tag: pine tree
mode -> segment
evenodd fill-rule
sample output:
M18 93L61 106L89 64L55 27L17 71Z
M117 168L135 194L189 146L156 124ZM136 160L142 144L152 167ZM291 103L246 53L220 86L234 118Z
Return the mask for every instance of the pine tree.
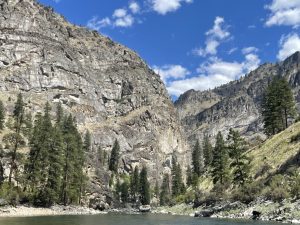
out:
M139 170L137 166L136 166L132 174L131 173L130 182L130 189L131 195L133 199L134 203L135 202L137 201L137 197L140 189L139 178Z
M5 108L3 103L0 99L0 130L3 130L4 129L5 119Z
M48 200L47 205L49 206L53 204L59 202L61 187L61 182L63 163L63 142L62 133L59 126L57 124L53 129L51 147L50 145L49 152L49 160L48 173L48 177L45 190L48 196Z
M121 192L121 186L119 178L118 180L117 178L117 182L115 186L115 199L118 201L116 202L120 202Z
M12 144L10 153L11 157L10 164L10 169L8 178L8 182L11 187L12 177L14 172L17 171L18 167L17 162L16 164L18 154L17 153L18 149L26 144L22 135L22 130L24 123L24 105L25 105L23 101L22 95L23 94L19 93L14 108L13 115L14 123L14 127L13 125L14 132L7 135L3 137L3 141Z
M61 196L62 202L66 205L70 203L80 203L81 197L81 190L85 187L82 187L82 180L86 179L83 171L83 167L82 162L84 155L83 147L83 143L80 135L75 124L75 121L71 114L70 116L64 118L63 127L63 133L64 149L63 172L62 189Z
M3 164L4 152L3 147L0 143L0 187L1 187L5 179L4 174L4 165L3 167L4 163Z
M160 205L162 206L169 205L171 200L171 196L170 183L170 179L169 174L164 174L163 181L161 186L160 199Z
M203 162L203 152L201 148L198 140L197 140L192 153L193 172L199 177L203 171L204 167Z
M150 185L148 181L147 169L144 165L143 167L140 174L140 200L143 206L144 205L149 205L150 203Z
M203 145L203 150L205 162L205 166L207 167L211 166L212 161L213 157L213 148L211 144L208 136L206 135L204 136Z
M238 131L235 131L231 128L228 137L228 142L229 142L228 146L229 154L232 160L230 166L233 170L233 174L234 176L233 180L236 184L241 185L243 185L248 181L250 169L250 165L249 167L250 162L249 158L246 156L245 152L247 148L246 147L246 142L240 135Z
M264 121L264 127L266 135L273 135L287 128L289 124L289 119L295 118L296 112L295 107L295 103L292 91L287 81L283 78L275 77L268 87L265 92L264 98L262 102L262 113Z
M187 175L187 183L186 183L188 187L192 185L193 183L193 174L192 170L190 166L187 167L187 173L186 171Z
M56 123L60 125L61 126L64 120L64 114L62 106L60 102L57 104L56 113Z
M184 190L183 186L184 186L182 179L182 173L180 165L177 162L177 160L173 159L172 174L172 195L176 197L177 196L181 194Z
M116 140L112 149L111 155L109 163L109 170L114 172L116 173L118 172L118 168L119 156L120 148L118 140Z
M127 181L126 180L121 184L120 189L121 195L121 199L123 203L127 203L129 198L129 185Z
M83 147L85 152L88 153L89 153L89 152L91 149L91 135L89 131L87 130L85 134L84 140L84 144Z
M215 183L219 182L222 185L226 184L229 180L229 157L228 152L226 148L222 134L220 131L217 135L216 140L215 148L214 148L212 165L213 169L212 172L213 182Z

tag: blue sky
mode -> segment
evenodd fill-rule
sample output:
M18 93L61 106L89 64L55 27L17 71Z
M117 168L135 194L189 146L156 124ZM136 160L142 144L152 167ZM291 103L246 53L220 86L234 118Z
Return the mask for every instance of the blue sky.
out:
M78 0L38 0L43 4L52 6L57 12L65 16L70 22L93 29L134 50L147 62L150 67L160 74L171 96L175 99L184 92L190 89L203 90L215 87L238 78L254 69L260 64L267 62L276 62L282 60L291 54L300 49L300 0L90 0L86 1Z

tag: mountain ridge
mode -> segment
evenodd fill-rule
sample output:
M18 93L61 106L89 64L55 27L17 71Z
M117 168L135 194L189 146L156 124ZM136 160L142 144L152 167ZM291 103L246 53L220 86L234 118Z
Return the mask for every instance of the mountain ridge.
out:
M293 89L294 94L297 101L297 105L299 105L299 85L300 69L299 65L300 61L300 52L296 52L285 60L276 64L268 63L263 64L255 70L246 75L240 79L210 90L204 91L199 91L191 90L184 93L179 98L174 104L176 108L183 126L189 138L189 142L194 142L198 138L202 139L204 135L214 136L220 131L228 132L229 128L234 128L240 131L250 140L258 138L265 139L263 132L263 126L261 118L261 109L260 107L264 91L271 79L277 75L285 77L289 82Z
M150 181L162 178L161 174L171 170L171 160L174 155L181 161L184 168L188 160L187 155L188 145L177 119L175 109L164 85L159 76L152 71L136 53L125 47L94 31L70 24L61 16L48 7L43 6L34 0L0 0L0 90L0 98L8 108L8 115L12 114L14 102L18 93L22 92L26 105L26 111L34 114L41 111L48 100L54 109L60 102L66 113L72 113L76 118L79 129L82 133L89 129L92 134L92 150L88 153L87 172L90 179L88 190L88 198L101 199L106 198L110 173L107 168L98 168L97 161L97 151L99 147L109 155L114 142L117 138L121 147L121 154L119 164L119 172L127 174L136 166L148 165Z

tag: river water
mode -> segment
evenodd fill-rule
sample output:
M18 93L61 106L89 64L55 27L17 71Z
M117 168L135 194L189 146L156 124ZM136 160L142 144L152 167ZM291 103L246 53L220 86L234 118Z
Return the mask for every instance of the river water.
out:
M280 223L263 222L257 221L235 220L205 219L207 218L197 218L182 216L160 215L147 214L139 215L133 215L111 214L107 214L105 215L77 216L62 216L40 217L11 218L0 218L0 225L277 225Z

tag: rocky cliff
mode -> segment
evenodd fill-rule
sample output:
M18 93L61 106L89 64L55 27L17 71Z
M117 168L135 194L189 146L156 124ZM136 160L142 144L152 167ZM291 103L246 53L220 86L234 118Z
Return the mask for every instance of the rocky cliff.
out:
M278 75L286 78L293 89L297 103L300 104L300 52L297 52L284 61L276 64L265 64L238 80L214 89L206 91L197 91L191 90L181 95L175 103L182 124L186 132L191 143L198 139L202 139L204 135L215 136L219 130L225 134L232 128L240 130L248 139L252 140L265 138L263 134L263 126L261 116L261 103L264 91L270 81L273 77Z
M0 0L0 96L11 113L17 93L22 92L26 103L26 110L34 113L41 111L46 101L50 101L54 110L57 103L61 102L65 111L74 115L82 132L88 130L92 133L93 150L89 155L88 171L90 179L91 195L102 191L109 178L107 173L101 173L97 167L96 160L98 146L109 153L116 138L121 145L120 171L128 172L136 165L147 165L151 179L160 179L163 172L170 170L170 160L174 153L185 166L187 146L177 119L175 109L159 76L153 72L137 54L129 49L95 32L70 24L61 16L53 12L51 8L45 7L32 0Z

